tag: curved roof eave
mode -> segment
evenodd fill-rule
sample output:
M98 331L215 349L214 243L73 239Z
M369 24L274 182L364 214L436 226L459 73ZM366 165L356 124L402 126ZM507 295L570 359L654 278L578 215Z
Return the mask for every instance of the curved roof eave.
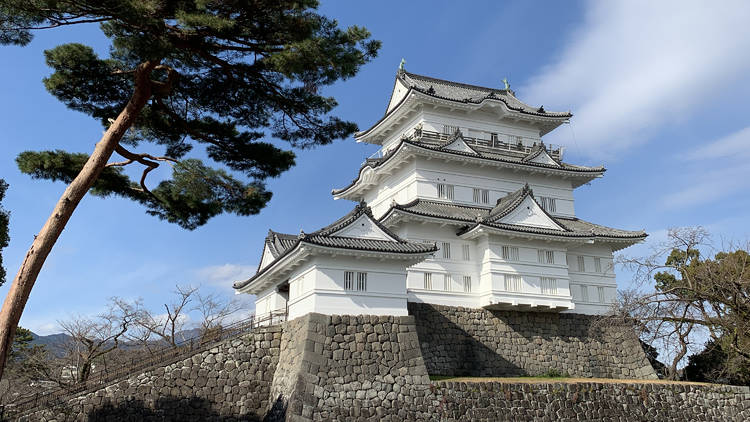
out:
M532 117L539 121L556 122L563 123L572 117L573 113L559 114L560 115L544 113L531 112L510 107L506 101L500 97L486 97L478 101L458 100L431 94L415 87L409 87L403 98L382 117L369 128L363 131L355 132L354 137L359 142L363 142L362 138L366 137L380 126L384 122L397 113L400 109L414 93L420 94L425 98L429 98L436 99L462 105L481 106L488 102L500 103L508 113L521 115L525 117Z
M375 171L398 154L406 145L429 151L451 155L460 156L472 159L483 160L495 163L502 163L509 167L513 167L527 170L536 169L540 171L549 171L554 173L566 175L570 177L582 177L591 176L598 177L606 171L604 167L585 169L573 169L548 165L540 163L526 162L518 162L510 160L504 160L467 154L463 154L458 151L448 150L444 150L429 147L407 140L402 140L395 149L374 165L366 163L361 167L357 177L348 185L339 189L333 189L331 193L337 199L341 198L351 189L355 187L360 180L364 171L368 168Z

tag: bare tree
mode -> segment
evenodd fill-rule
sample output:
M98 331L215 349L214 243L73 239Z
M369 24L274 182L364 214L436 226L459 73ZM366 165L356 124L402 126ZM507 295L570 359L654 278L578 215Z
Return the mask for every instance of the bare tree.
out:
M200 327L201 337L204 339L209 338L221 331L222 327L228 319L242 309L241 303L237 299L226 300L214 293L202 294L197 294L197 304L194 310L198 311L201 317Z
M617 261L634 271L634 283L632 289L620 293L618 315L636 320L639 324L642 339L664 351L668 358L667 374L669 378L676 378L678 366L688 354L704 343L707 336L746 361L750 361L750 256L747 251L732 245L717 253L710 243L710 237L707 231L701 227L669 229L667 241L657 247L650 256L639 258L620 257Z
M77 317L58 322L64 331L72 338L68 346L69 357L73 359L77 382L85 382L91 375L94 363L99 359L118 348L127 331L135 321L138 313L137 306L115 297L110 299L107 311L93 318Z
M198 287L176 285L174 292L175 300L170 303L164 303L166 314L156 314L144 308L139 309L136 324L140 329L138 338L148 347L151 341L154 336L163 341L170 347L177 347L177 336L183 331L194 301Z

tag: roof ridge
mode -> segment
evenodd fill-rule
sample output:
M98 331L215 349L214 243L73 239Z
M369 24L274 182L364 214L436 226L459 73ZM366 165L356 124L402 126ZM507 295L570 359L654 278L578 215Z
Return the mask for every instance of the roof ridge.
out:
M406 71L404 71L404 74L410 77L414 77L436 82L438 82L461 87L479 89L479 90L496 91L508 95L508 91L504 89L492 88L483 86L452 81L447 80L424 75L421 75Z

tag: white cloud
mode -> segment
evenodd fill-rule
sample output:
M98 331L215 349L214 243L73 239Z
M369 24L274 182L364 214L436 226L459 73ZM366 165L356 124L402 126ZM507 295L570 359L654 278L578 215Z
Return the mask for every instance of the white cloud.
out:
M664 208L676 208L703 204L723 198L746 188L747 184L746 180L750 170L750 127L747 127L710 142L681 157L686 162L680 179L682 183L675 191L663 197Z
M582 153L597 157L609 155L644 141L648 133L702 104L710 104L721 89L733 85L750 70L750 39L747 35L747 25L750 20L750 4L742 1L724 1L720 2L627 0L602 2L592 0L587 5L587 12L581 29L574 34L558 59L529 81L528 86L518 89L522 98L532 104L543 104L550 110L571 109L576 115L573 119L576 142ZM560 142L553 137L568 136L564 130L549 134L552 141Z
M196 270L196 274L200 282L204 282L218 287L231 289L232 285L235 281L244 280L255 274L257 267L248 265L230 264L228 263L223 265L211 266L206 267Z
M750 126L713 141L712 141L701 147L695 149L684 157L690 160L699 160L723 158L743 159L750 158Z

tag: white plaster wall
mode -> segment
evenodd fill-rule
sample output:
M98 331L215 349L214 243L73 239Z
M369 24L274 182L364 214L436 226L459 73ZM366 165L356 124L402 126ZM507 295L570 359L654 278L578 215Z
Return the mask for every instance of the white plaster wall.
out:
M262 319L268 316L271 312L282 311L286 308L286 299L276 291L276 287L272 287L256 295L255 308L255 313L256 319Z
M438 160L429 160L417 156L415 165L417 176L417 196L429 199L438 199L437 190L437 183L454 184L454 198L452 202L468 205L494 206L497 200L521 188L528 183L536 196L542 196L556 198L556 210L553 215L575 217L573 190L570 180L559 178L546 177L542 175L530 175L520 172L492 167L479 167ZM473 201L473 188L485 189L489 191L489 204L478 204Z
M582 313L594 314L607 312L612 304L616 301L617 287L614 270L612 249L609 245L596 244L580 246L567 251L567 259L569 270L571 288L573 299L576 304L576 310ZM578 256L582 256L584 260L585 271L578 271ZM586 286L588 291L588 300L584 301L580 286ZM595 258L599 258L601 263L601 271L597 273L595 265ZM603 287L604 296L603 301L599 300L598 287Z
M407 315L405 282L406 278L406 261L381 261L367 258L357 259L353 257L343 256L330 257L324 256L311 259L306 271L297 277L305 284L305 288L296 296L296 281L291 281L290 288L289 319L291 319L313 312L328 314L342 314ZM348 291L344 289L344 271L367 272L367 291Z

